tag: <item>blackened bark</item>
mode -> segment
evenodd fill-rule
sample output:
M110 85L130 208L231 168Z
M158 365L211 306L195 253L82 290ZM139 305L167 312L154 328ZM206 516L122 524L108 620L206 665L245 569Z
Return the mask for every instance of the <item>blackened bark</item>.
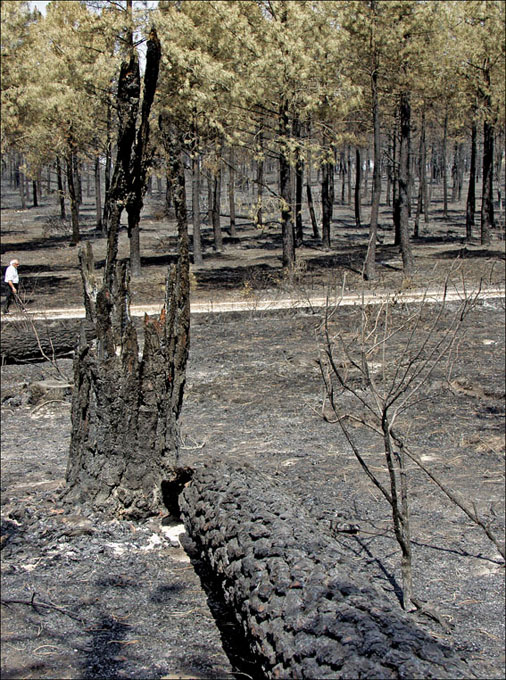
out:
M109 221L108 219L109 205L107 198L110 188L111 183L112 161L111 121L111 102L108 100L107 107L106 145L104 179L104 190L106 198L104 204L102 222L103 231L106 232Z
M425 110L422 110L421 127L420 132L419 149L418 172L419 181L417 207L415 217L414 234L414 238L419 238L419 227L420 217L424 204L424 198L426 191L426 172L425 168L426 164L426 142L425 137L426 133L425 126Z
M355 155L356 159L355 166L355 179L354 200L355 222L356 227L360 229L361 227L361 192L362 170L362 166L361 153L359 148L357 146Z
M279 154L279 175L280 185L281 207L282 247L282 264L285 271L293 269L295 262L295 248L294 227L292 209L291 175L287 149L284 142L289 139L289 125L288 106L286 101L281 104L279 115L279 129L281 141L281 148Z
M304 163L301 154L300 147L298 144L295 151L295 165L294 169L295 175L295 200L294 204L295 220L295 239L297 247L301 246L303 242L302 200L303 188ZM292 125L293 135L296 140L300 140L302 127L298 116L295 116Z
M229 232L231 237L236 237L237 234L236 229L236 220L235 197L235 156L232 148L229 155L228 176L228 194L230 218L230 227Z
M80 240L79 221L79 204L74 179L74 172L73 154L69 151L67 155L66 161L67 183L71 209L71 224L72 230L71 243L70 245L74 246L78 244Z
M493 177L494 155L494 126L489 120L485 120L483 128L483 162L482 185L481 229L481 245L489 245L491 241L491 230L495 227L493 197ZM490 95L487 95L486 100L488 110L490 113L491 107ZM490 87L490 77L487 70L488 78L488 87Z
M322 174L321 189L322 211L322 242L325 248L330 248L330 244L331 224L333 208L333 165L331 161L323 161L321 168Z
M220 215L221 209L221 183L222 171L220 162L220 167L214 175L212 183L212 222L214 242L214 248L216 252L221 252L223 249L223 237L221 227Z
M471 132L471 148L470 169L468 191L466 203L466 240L472 240L472 230L475 223L476 197L475 199L476 183L476 168L477 146L477 124L475 119L473 117Z
M378 220L381 192L381 131L379 111L378 91L377 82L377 66L375 61L371 77L372 110L373 126L373 160L374 164L373 175L372 198L368 245L364 266L364 279L373 281L376 277L376 268L375 264ZM376 3L373 3L373 10L376 11Z
M129 173L129 184L126 205L128 216L128 229L130 240L130 263L133 276L139 276L141 271L139 223L147 183L147 175L152 159L152 153L149 149L150 126L149 118L158 79L159 67L161 56L161 46L155 29L152 27L147 44L146 61L144 77L144 89L140 124L137 132L135 145Z
M127 263L112 262L110 274L97 294L95 303L86 306L92 316L97 338L92 344L82 337L74 363L74 390L72 406L72 429L65 498L70 502L86 503L111 515L139 518L166 511L171 485L178 483L188 472L181 466L178 447L178 419L182 403L189 346L189 265L185 186L179 146L171 160L176 179L175 202L178 224L178 262L170 267L167 278L165 305L159 317L150 318L146 315L144 322L144 347L140 359L137 334L129 314L129 269ZM83 257L83 280L87 281L94 268L90 259L91 248ZM89 290L94 288L91 282L85 289L85 302L90 300ZM115 253L114 243L109 243L109 253ZM116 237L109 232L109 242Z
M409 196L408 192L410 168L409 157L409 145L411 122L411 111L410 107L409 94L405 92L401 94L400 103L400 131L399 168L397 206L398 210L400 237L400 243L404 275L409 278L413 275L414 264L409 235Z
M256 198L256 203L255 222L256 226L261 227L263 226L263 200L264 178L263 140L263 134L261 126L258 130L256 137L257 143L256 145L258 156L256 163L256 187L257 191Z
M443 181L443 217L448 220L448 189L447 166L447 141L448 119L448 114L446 110L444 120L443 134L442 153L442 160L441 158Z
M193 260L195 265L201 265L203 261L202 251L200 215L200 159L195 143L192 154L192 216L193 238Z
M308 206L309 211L310 215L313 233L313 238L320 239L320 236L317 223L314 207L311 188L309 178L308 176L306 186Z
M95 161L94 168L95 199L96 223L96 227L97 231L102 232L102 210L101 203L102 205L101 190L100 161L100 159L97 157Z
M144 94L142 104L140 124L137 130L137 122L140 100L141 84L138 57L134 49L130 50L130 59L121 63L117 98L119 125L118 130L117 153L112 180L106 196L106 206L104 210L104 218L107 231L118 229L122 211L126 207L128 214L128 226L130 241L130 258L133 275L138 275L140 270L139 220L146 188L147 173L151 160L151 154L148 148L150 128L149 116L157 83L161 50L156 31L152 28L147 44L146 63L144 79Z
M76 349L79 341L80 334L84 332L86 339L91 342L95 335L94 325L76 320L66 319L64 320L47 320L43 321L29 320L14 321L3 325L0 340L0 355L2 364L21 363L52 360L72 355Z
M65 199L65 194L64 190L60 159L57 156L56 161L57 187L58 187L58 196L60 207L60 217L62 220L66 220Z

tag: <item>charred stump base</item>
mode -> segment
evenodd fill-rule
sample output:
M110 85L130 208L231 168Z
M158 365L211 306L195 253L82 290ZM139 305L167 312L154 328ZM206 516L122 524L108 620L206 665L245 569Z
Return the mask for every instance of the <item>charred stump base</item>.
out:
M167 499L188 477L188 472L179 463L177 422L182 402L189 342L189 307L187 291L187 278L179 263L169 272L164 309L158 318L144 317L144 349L140 356L136 330L129 316L128 303L129 278L126 264L119 265L113 286L103 287L96 296L96 301L88 298L88 305L96 330L96 339L89 343L83 334L74 361L74 382L71 441L64 498L73 503L83 503L108 514L136 519L167 510Z
M418 628L408 616L389 602L382 591L358 577L353 565L344 559L338 544L303 509L257 472L223 465L210 465L196 473L181 495L179 503L186 528L207 568L212 574L226 606L233 612L245 644L257 666L259 678L464 678L469 676L467 665L452 652Z

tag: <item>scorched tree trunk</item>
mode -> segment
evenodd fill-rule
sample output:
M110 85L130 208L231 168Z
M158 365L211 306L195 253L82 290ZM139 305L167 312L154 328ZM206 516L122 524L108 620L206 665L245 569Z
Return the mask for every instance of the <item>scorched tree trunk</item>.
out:
M92 300L87 299L96 289L90 280L86 286L86 278L92 275L89 252L82 260L86 308L95 325L97 339L88 343L83 334L74 362L74 384L70 454L68 463L66 497L69 501L88 504L111 515L141 518L170 508L174 486L182 485L188 474L179 461L178 440L178 419L182 403L189 344L189 265L186 212L181 209L178 216L179 254L177 264L171 265L167 279L165 304L159 317L151 318L146 315L144 322L144 348L140 355L137 334L129 314L129 271L127 263L116 263L116 248L110 244L103 286ZM184 196L184 178L181 173L178 178L183 184L179 191ZM115 240L112 229L108 240Z

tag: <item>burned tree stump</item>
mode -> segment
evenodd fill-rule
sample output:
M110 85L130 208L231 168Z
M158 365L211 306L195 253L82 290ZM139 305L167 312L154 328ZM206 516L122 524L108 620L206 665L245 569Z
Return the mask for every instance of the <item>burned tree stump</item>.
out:
M172 485L178 490L189 474L180 464L178 448L178 419L182 404L189 344L189 270L188 239L185 219L181 219L179 226L179 256L177 264L171 265L167 279L165 301L160 317L144 317L144 348L140 355L137 333L129 313L129 268L127 263L107 263L103 287L97 292L95 282L86 280L93 272L91 248L81 255L86 310L95 327L96 339L89 343L83 333L74 361L74 391L72 405L72 428L65 497L69 501L88 504L111 515L141 518L167 508Z

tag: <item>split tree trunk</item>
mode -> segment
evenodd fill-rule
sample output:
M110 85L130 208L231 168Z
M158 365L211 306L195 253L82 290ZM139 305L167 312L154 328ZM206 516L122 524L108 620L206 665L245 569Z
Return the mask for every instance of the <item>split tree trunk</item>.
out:
M82 271L85 282L85 301L96 330L96 340L90 343L82 336L74 362L74 392L72 406L72 427L70 451L66 477L67 481L66 499L72 502L87 503L111 516L146 517L171 508L173 488L180 486L189 476L180 461L178 446L178 419L182 404L189 345L189 261L184 176L182 171L177 174L178 262L170 267L166 285L165 304L159 317L144 318L144 348L141 356L136 331L129 314L129 271L127 263L113 263L109 282L106 271L103 285L94 298L95 283L92 276L91 247L85 257Z

